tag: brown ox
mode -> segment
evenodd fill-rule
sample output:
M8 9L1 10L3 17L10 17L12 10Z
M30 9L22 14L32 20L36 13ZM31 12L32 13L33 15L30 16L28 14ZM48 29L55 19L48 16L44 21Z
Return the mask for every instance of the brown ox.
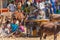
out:
M60 14L53 14L52 17L52 21L60 21Z
M51 35L54 34L54 40L58 40L55 38L57 38L57 34L59 31L57 25L53 22L50 21L50 22L41 23L40 28L39 32L40 30L39 34L40 36L40 40L41 40L43 36L44 38L45 40L47 35ZM45 33L44 37L43 34L43 33Z

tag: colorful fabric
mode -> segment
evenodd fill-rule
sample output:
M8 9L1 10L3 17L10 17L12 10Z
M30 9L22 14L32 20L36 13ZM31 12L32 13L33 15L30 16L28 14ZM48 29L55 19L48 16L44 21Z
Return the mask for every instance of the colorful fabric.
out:
M59 14L60 14L60 10L57 10L56 13Z
M50 0L51 4L52 4L53 12L56 13L56 11L55 0Z
M25 8L25 6L23 4L21 10L24 10Z
M26 31L24 29L24 26L20 26L19 28L22 32Z
M13 23L11 25L12 32L13 32L17 31L18 27L18 25Z

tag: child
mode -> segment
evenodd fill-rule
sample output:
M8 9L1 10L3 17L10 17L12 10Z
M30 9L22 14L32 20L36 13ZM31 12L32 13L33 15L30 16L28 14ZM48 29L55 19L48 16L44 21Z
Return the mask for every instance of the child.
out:
M1 27L0 32L1 35L0 36L3 37L4 37L8 36L9 32L9 29L7 28L7 24L5 24Z
M11 26L9 21L5 22L7 23L7 29L9 30L8 32L9 34L11 30Z
M19 26L19 30L20 32L24 32L25 30L24 31L24 27L20 22Z
M14 37L16 37L18 33L18 25L16 23L17 19L15 18L13 18L13 23L11 23L11 33L13 33Z
M12 33L17 31L18 29L18 24L17 26L16 22L17 21L15 17L13 20L13 23L11 23L11 31Z

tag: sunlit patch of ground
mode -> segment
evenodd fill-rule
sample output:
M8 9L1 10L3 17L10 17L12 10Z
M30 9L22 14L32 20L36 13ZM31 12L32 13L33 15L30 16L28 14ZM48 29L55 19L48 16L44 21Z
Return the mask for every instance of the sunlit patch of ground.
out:
M0 38L0 40L40 40L39 37L30 37L32 38L25 37L22 37L18 38ZM45 39L48 40L54 40L54 36L52 35L53 36L49 36ZM58 40L60 40L60 34L58 34L57 39ZM43 37L42 40L44 40Z

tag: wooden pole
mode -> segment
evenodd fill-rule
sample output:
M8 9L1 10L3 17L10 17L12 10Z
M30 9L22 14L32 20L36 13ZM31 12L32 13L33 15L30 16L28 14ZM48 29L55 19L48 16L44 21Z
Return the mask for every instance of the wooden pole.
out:
M2 14L2 9L3 5L2 4L2 0L1 1L1 12Z

